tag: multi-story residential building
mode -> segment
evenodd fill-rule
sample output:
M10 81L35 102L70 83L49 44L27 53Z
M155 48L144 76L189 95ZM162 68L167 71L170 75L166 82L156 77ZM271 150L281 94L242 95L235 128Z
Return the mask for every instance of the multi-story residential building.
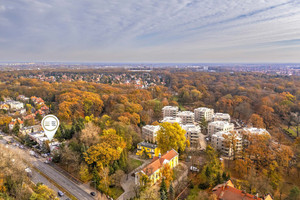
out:
M176 116L178 112L178 107L174 106L165 106L165 108L164 106L162 110L163 112L163 118L168 117L176 117Z
M15 110L19 110L24 108L24 104L22 102L11 100L7 100L9 101L4 102L10 106L10 109Z
M242 149L242 138L236 131L235 144L235 152L234 151L233 144L229 142L233 140L230 140L231 135L232 137L233 131L230 132L226 131L221 131L216 133L211 136L211 143L213 147L217 150L218 150L224 155L229 157L234 155L234 153L236 153L240 152ZM224 135L227 135L229 139L228 140L224 138Z
M216 186L212 189L212 193L215 195L217 200L255 200L253 199L260 200L273 200L272 196L269 194L266 195L262 197L259 196L259 194L255 195L249 194L244 191L240 190L236 188L235 187L231 180L228 181L222 184L220 184Z
M189 141L192 147L195 147L199 145L200 141L201 130L200 126L199 126L192 124L187 124L185 125L181 125L182 129L184 129L186 132L186 137Z
M137 151L136 155L143 156L141 155L146 154L149 158L153 158L156 154L157 157L159 153L159 149L158 149L156 144L154 144L146 142L141 142L137 144Z
M225 121L230 122L231 118L229 114L225 113L215 113L213 116L213 121Z
M250 134L254 134L261 135L265 134L270 136L270 134L266 129L262 128L250 127L252 128L243 128L242 131L243 133Z
M204 107L200 107L194 110L195 120L196 122L200 122L202 119L204 117L206 121L212 121L212 120L214 113L214 109Z
M164 122L168 122L173 124L174 123L175 123L181 124L182 123L182 119L178 117L165 117L162 121L161 119L162 124Z
M154 157L150 164L149 164L140 171L135 173L135 184L139 185L142 184L141 179L142 176L146 176L149 178L151 185L155 184L157 181L161 179L161 170L163 169L164 165L168 164L170 167L172 169L178 165L178 152L177 152L173 149L172 149L160 157Z
M178 112L177 117L181 118L182 120L182 124L193 124L194 122L194 113L190 111L180 111L182 112Z
M145 141L148 141L154 143L156 142L157 131L161 128L160 127L159 125L147 125L142 127L142 136Z
M233 131L234 129L234 124L232 123L230 123L226 121L213 121L215 122L210 122L208 125L208 133L210 136L215 133L222 131Z

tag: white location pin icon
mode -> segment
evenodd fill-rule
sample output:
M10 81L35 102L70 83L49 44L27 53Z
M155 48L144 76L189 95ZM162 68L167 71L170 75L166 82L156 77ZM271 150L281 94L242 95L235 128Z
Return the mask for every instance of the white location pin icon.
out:
M52 140L59 126L59 121L57 117L53 115L46 115L42 120L41 124L44 131L47 137L50 141Z

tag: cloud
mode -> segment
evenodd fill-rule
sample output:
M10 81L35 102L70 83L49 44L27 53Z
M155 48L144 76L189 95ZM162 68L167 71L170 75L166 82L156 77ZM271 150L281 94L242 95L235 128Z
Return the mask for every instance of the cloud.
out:
M276 61L300 61L297 56L293 57L284 55L280 57L281 48L294 47L286 51L295 56L294 50L299 52L300 18L300 4L298 0L246 0L242 1L236 0L171 0L167 1L153 0L128 0L124 1L118 0L105 1L101 0L74 1L68 0L15 0L0 2L0 60L57 60L61 61L68 60L124 62L128 61L173 62L200 62L208 61L215 62L244 60L249 62L268 61L272 62L276 53Z

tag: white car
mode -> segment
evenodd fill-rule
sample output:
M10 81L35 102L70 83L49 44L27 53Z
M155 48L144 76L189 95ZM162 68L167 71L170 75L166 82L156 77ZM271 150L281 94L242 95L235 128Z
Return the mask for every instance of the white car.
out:
M199 169L197 167L191 166L190 169L190 171L197 172L199 172Z

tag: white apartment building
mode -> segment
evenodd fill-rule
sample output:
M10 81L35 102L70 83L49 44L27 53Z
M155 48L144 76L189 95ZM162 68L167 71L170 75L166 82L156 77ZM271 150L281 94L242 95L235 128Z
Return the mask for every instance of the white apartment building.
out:
M208 133L210 136L214 134L215 133L222 131L233 131L234 129L234 124L232 123L230 123L226 121L213 121L215 122L210 122L208 125Z
M214 109L204 107L200 107L195 109L194 110L195 120L196 122L200 122L202 119L204 117L206 121L212 121L212 120L214 113Z
M251 134L255 134L260 135L265 134L270 136L270 134L266 129L262 128L250 127L252 128L244 128L241 130L245 133Z
M156 142L157 131L161 128L160 127L159 125L147 125L142 127L142 136L144 140L154 143Z
M213 117L213 121L225 121L230 122L231 118L229 114L225 113L215 113Z
M224 138L224 135L228 135L230 138L230 135L233 133L226 131L219 131L221 132L214 133L211 137L211 141L212 147L213 147L217 150L218 150L224 155L229 156L229 157L234 155L233 143L229 143L229 141ZM236 139L236 145L235 143L236 149L236 153L241 151L242 149L242 138L239 134L235 139Z
M194 122L194 113L190 111L180 111L182 112L178 112L177 117L181 118L182 120L182 124L193 124Z
M23 109L24 108L24 104L23 103L18 101L9 100L4 103L8 104L10 107L10 109L17 110Z
M168 122L173 124L174 123L175 123L181 124L182 123L182 119L178 117L165 117L162 121L161 119L162 124L164 122Z
M197 146L200 142L200 135L202 134L201 131L201 127L193 124L189 124L185 125L181 125L182 129L184 129L186 131L186 135L185 135L186 137L189 141L192 147L193 146Z
M174 106L165 106L165 108L164 106L162 110L163 114L163 118L168 117L176 117L176 116L178 112L178 107Z

